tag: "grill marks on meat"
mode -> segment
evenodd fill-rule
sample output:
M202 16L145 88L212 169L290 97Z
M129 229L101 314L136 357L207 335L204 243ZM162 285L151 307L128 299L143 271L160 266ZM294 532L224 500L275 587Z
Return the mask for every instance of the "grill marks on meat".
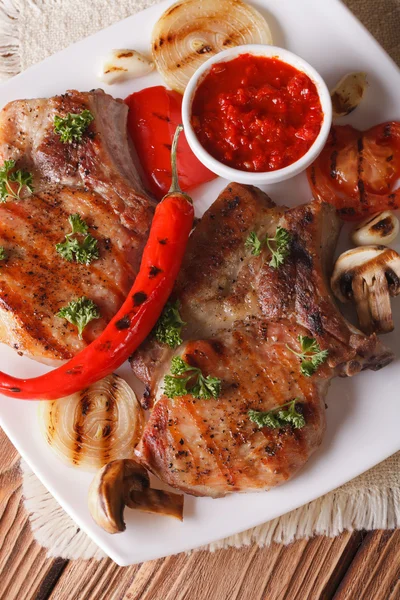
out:
M117 101L100 91L88 93L71 92L65 95L49 99L15 101L6 106L0 114L0 161L14 159L19 167L33 172L34 194L0 204L0 244L6 248L7 259L0 264L0 340L33 357L46 362L70 358L98 336L123 302L136 275L153 213L153 204L145 194L134 161L134 150L129 147L126 131L127 106L121 101ZM68 216L78 212L89 226L89 233L98 240L100 258L88 266L67 262L57 254L55 247L70 231ZM82 341L78 339L76 328L54 315L72 300L84 295L92 299L100 309L101 319L93 321L85 328ZM86 108L96 117L84 135L81 143L63 144L54 132L54 115L65 116L68 112L79 113Z
M182 317L189 325L183 330L184 344L175 351L162 347L151 338L132 359L132 368L147 385L146 405L156 402L136 453L142 463L167 483L194 495L222 496L230 492L268 489L285 481L298 471L321 443L325 427L324 401L330 379L338 374L352 374L364 368L379 368L391 360L391 355L374 336L366 337L344 320L330 294L328 279L340 226L332 207L315 203L288 210L275 207L267 196L255 188L231 183L206 213L191 237L186 258L173 294L180 299ZM205 374L222 379L222 390L219 399L197 400L190 395L168 400L162 393L162 382L174 354L182 355L187 362L200 367ZM269 267L269 255L265 247L259 257L251 256L245 245L246 237L254 230L261 239L268 233L273 236L278 224L290 230L293 240L291 255L277 271ZM259 429L248 417L248 409L267 411L295 398L307 422L303 429ZM299 350L298 335L307 335L317 338L322 348L329 350L329 359L311 379L301 375L299 359L286 346Z

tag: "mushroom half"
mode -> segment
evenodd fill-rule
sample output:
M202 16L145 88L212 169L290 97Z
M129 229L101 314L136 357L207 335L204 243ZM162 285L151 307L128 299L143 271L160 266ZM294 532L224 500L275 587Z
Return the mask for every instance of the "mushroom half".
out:
M364 333L386 333L392 331L394 327L390 302L390 296L394 297L400 293L400 255L392 249L379 245L370 245L352 249L344 253L337 259L331 281L332 292L343 303L353 301L356 306L360 328Z
M104 466L95 476L89 488L88 504L90 513L97 524L109 533L116 533L125 531L124 512L125 506L143 511L171 516L183 520L183 495L150 488L150 481L146 470L132 459L122 459L113 461Z

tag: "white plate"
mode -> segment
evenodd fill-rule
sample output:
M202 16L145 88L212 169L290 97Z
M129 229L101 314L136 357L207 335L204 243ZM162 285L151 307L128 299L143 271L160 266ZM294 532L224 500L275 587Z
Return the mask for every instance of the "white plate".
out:
M127 565L191 549L270 520L322 495L358 475L400 449L399 420L400 407L399 399L400 374L398 360L379 373L366 372L350 380L335 380L328 395L327 430L323 445L297 477L281 487L265 493L234 495L221 500L185 498L185 522L126 510L127 530L122 534L112 536L99 529L89 516L86 499L91 475L62 465L40 437L37 424L37 403L0 398L1 424L18 450L57 500L87 534L118 564ZM347 71L367 71L370 84L365 102L346 120L358 126L367 127L386 120L400 118L400 72L377 43L338 0L262 0L255 5L267 16L272 27L275 43L300 55L317 69L331 86ZM68 48L1 86L1 104L19 98L50 96L72 88L88 90L99 85L95 75L99 57L110 48L132 47L144 51L148 50L152 25L170 2L166 2L127 19ZM304 174L288 182L271 186L267 191L275 201L291 205L307 201L310 195ZM16 375L28 377L45 372L46 368L17 354L3 345L0 349L1 368ZM227 182L220 179L197 190L194 196L199 214L207 207ZM157 73L132 83L106 88L112 95L124 97L133 91L161 82ZM400 355L400 343L392 333L384 340ZM398 299L396 315L397 326L400 326L400 301ZM132 382L128 367L124 366L121 371Z

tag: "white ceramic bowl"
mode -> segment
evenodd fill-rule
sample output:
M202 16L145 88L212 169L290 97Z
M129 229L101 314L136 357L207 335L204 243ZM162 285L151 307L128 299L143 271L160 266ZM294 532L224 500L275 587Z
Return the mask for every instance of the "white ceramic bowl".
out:
M219 53L209 59L197 70L188 83L183 97L182 112L183 123L187 140L192 150L199 160L213 172L222 177L240 183L258 185L272 184L291 178L306 169L315 159L323 149L328 136L332 120L332 106L329 91L323 79L315 69L300 57L284 49L273 46L253 44L234 47ZM300 159L288 166L274 171L262 172L249 172L233 168L222 163L207 152L198 139L191 124L192 103L197 88L209 71L213 63L226 62L244 54L249 54L273 58L277 58L303 72L309 76L316 86L319 96L324 117L319 134L310 148Z

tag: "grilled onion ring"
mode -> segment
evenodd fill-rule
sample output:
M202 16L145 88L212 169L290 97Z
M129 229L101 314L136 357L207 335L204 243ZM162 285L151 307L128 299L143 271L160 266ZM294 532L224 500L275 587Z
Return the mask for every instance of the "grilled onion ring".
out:
M46 440L55 453L66 463L84 470L93 471L116 459L132 458L135 446L139 440L143 428L144 418L141 408L132 389L122 378L114 373L73 395L53 401L41 402L39 406L39 416L41 428Z
M268 24L262 15L255 9L240 0L180 0L164 12L154 27L152 35L152 44L153 58L160 73L167 85L178 92L183 93L189 80L198 67L211 56L230 47L246 44L272 44L272 37Z

